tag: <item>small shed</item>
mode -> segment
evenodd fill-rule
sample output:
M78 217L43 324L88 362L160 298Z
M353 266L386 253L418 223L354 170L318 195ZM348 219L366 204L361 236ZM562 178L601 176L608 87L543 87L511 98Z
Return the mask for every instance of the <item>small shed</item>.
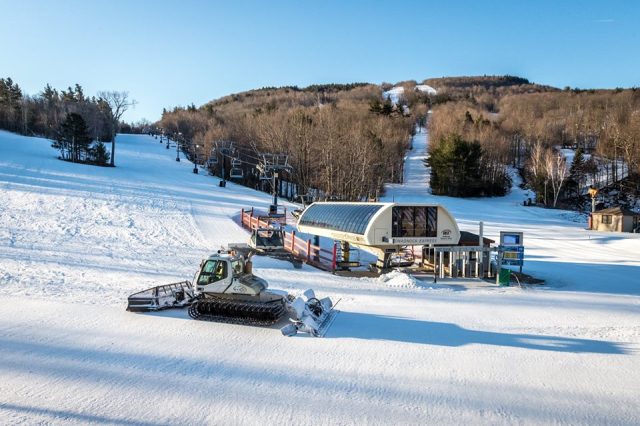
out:
M460 231L460 239L458 245L461 246L479 246L479 235L471 232L465 231ZM495 241L489 238L483 237L483 247L490 247Z
M592 213L591 224L591 229L598 231L623 232L640 232L640 213L636 213L630 210L619 207L613 207L594 212Z

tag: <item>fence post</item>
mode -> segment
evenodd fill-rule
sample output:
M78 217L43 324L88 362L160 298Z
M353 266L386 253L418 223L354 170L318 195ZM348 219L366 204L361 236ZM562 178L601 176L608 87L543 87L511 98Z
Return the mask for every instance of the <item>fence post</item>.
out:
M333 250L332 267L332 272L335 272L337 264L337 244L338 243L334 242Z
M311 241L309 238L307 241L307 262L309 262L311 257Z
M295 254L295 241L296 237L295 235L295 231L292 231L291 234L291 252Z
M241 225L243 228L245 224L244 223L244 208L242 208L241 211Z

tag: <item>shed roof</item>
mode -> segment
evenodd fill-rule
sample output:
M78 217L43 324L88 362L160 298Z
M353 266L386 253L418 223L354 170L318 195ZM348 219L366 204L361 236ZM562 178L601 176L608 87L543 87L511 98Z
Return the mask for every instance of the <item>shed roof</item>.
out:
M640 216L640 213L637 213L632 211L628 209L617 206L618 207L613 207L601 210L599 210L593 213L594 214L618 215L629 216Z
M460 231L460 239L458 245L467 246L474 246L478 245L479 241L479 235L471 232L465 231ZM488 246L495 242L494 240L484 237L483 238L483 243Z

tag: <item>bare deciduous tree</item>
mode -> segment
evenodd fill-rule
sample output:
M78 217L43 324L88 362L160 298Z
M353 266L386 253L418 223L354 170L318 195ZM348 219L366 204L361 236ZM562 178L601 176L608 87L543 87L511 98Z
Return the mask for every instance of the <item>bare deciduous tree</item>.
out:
M560 193L568 175L568 171L566 165L566 161L564 157L560 152L556 152L552 149L548 149L545 154L544 159L544 165L547 178L551 185L553 193L553 207L556 207Z
M129 99L129 93L125 91L103 91L98 92L98 96L108 104L110 108L110 113L112 136L112 142L110 162L111 167L115 165L115 140L120 120L126 111L137 103L135 100Z

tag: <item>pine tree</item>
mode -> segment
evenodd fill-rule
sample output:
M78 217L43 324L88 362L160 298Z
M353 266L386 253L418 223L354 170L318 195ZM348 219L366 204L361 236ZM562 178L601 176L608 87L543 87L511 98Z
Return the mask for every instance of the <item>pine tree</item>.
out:
M76 113L68 113L58 129L56 140L52 143L52 147L60 150L62 159L69 160L73 162L78 162L86 159L89 151L91 140L88 134L88 129L85 121L82 116Z
M386 115L390 115L393 111L393 104L391 101L390 97L387 97L382 107L382 114Z
M431 150L429 162L431 167L431 187L434 194L464 197L490 194L496 190L491 188L485 189L489 184L483 177L481 170L482 149L479 143L465 141L458 135L450 135L441 139L435 150Z
M584 168L585 162L582 148L578 148L575 152L574 157L572 163L570 167L570 173L572 177L581 177L584 173Z
M102 141L98 141L94 146L92 150L92 159L95 164L102 165L107 165L111 156L107 150L106 145Z
M578 148L575 152L573 160L569 171L571 184L575 185L576 189L577 195L579 195L582 186L585 179L585 161L582 148Z
M379 99L375 99L369 102L369 111L374 113L378 113L378 114L382 112L382 104Z

